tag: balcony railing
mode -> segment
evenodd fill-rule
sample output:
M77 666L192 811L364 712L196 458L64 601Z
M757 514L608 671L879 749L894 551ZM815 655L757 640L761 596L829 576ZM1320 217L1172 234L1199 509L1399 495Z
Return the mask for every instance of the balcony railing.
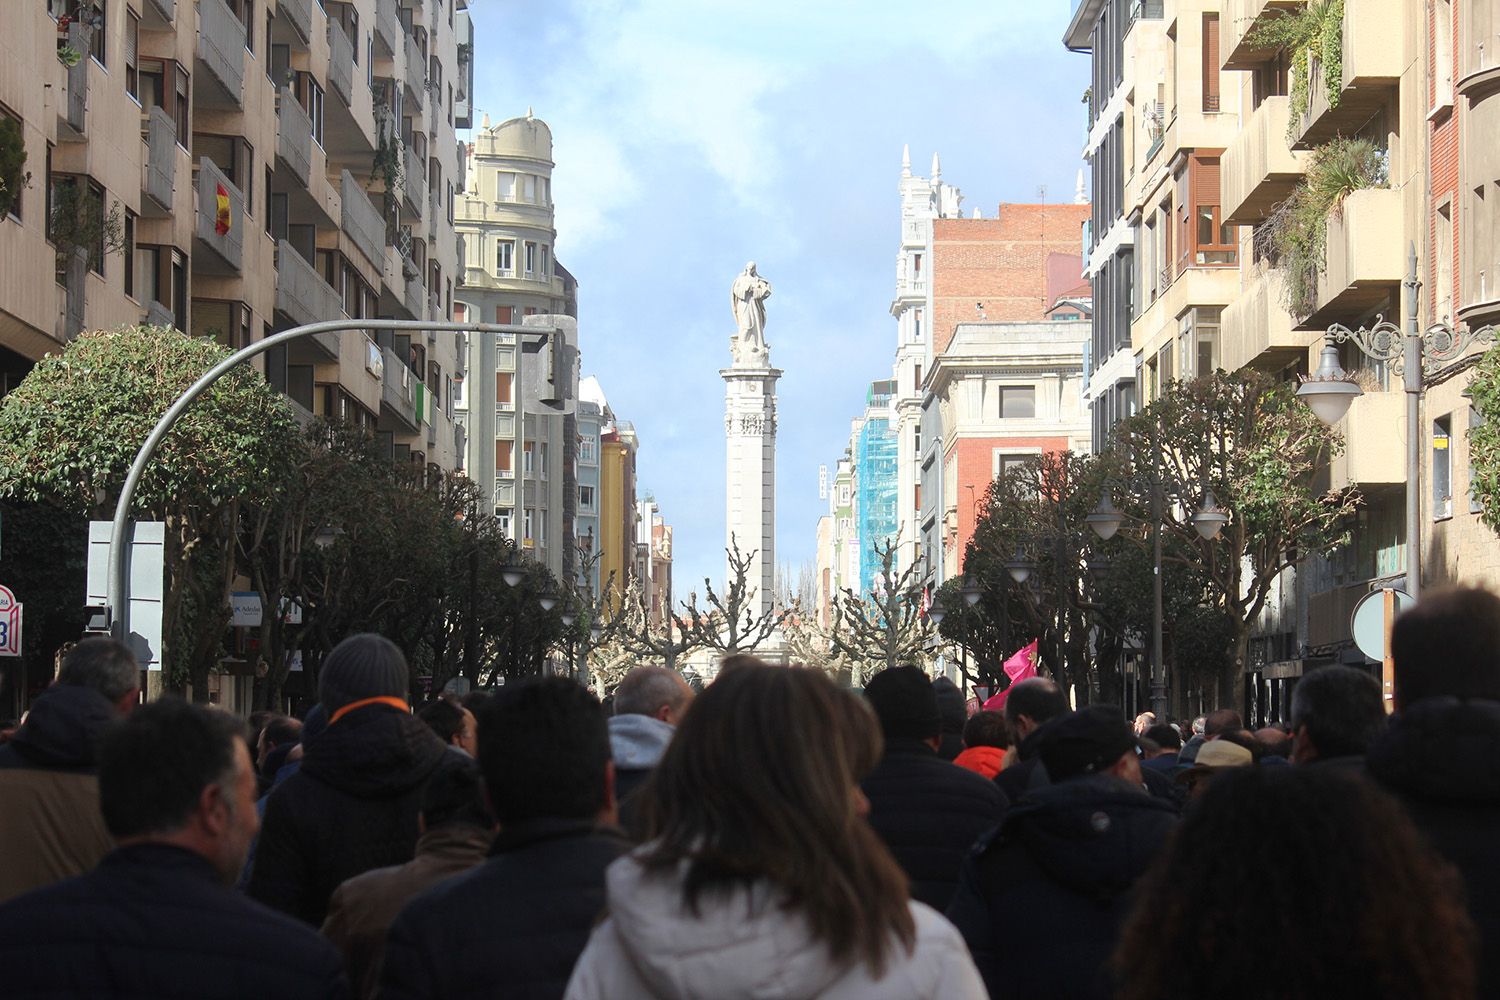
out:
M312 121L289 87L282 87L277 96L277 155L304 185L310 183L312 148Z
M310 43L312 38L312 14L313 0L278 0L278 11L293 28L304 46Z
M177 144L175 122L165 109L157 105L145 116L142 125L142 136L146 154L143 166L143 192L148 198L142 202L142 213L159 217L170 213L173 206ZM151 211L152 202L160 213Z
M397 53L403 33L397 11L397 0L376 0L375 38L384 50L383 55L393 58Z
M347 169L341 172L340 184L341 204L341 227L373 266L382 266L385 242L385 224L381 213L372 203L362 187Z
M88 85L88 70L91 30L75 21L68 27L68 45L81 54L81 59L74 65L66 68L66 96L61 109L60 124L72 132L74 138L83 138L85 134ZM60 132L59 139L66 137Z
M199 242L213 251L226 267L237 273L243 266L243 246L245 219L243 194L209 157L202 157L199 161L196 191L196 225L195 234Z
M345 105L353 105L353 78L354 62L353 45L341 26L336 22L330 20L327 26L327 37L330 53L329 74L328 79L331 89L342 98Z
M412 35L403 33L405 62L403 78L407 91L407 102L410 107L421 110L426 87L427 65L419 46Z
M146 0L145 9L145 16L147 24L152 27L172 27L175 21L176 9L176 0Z
M324 281L320 273L286 239L278 241L276 252L276 310L298 325L302 325L339 317L342 313L342 305L338 293ZM312 335L311 340L331 361L339 357L339 333L331 331Z
M419 426L415 406L414 384L416 379L410 368L389 347L382 347L383 368L381 397L382 409L387 409L404 424L408 431L415 432Z
M217 85L222 100L237 108L242 106L242 97L246 35L244 25L236 14L221 0L198 0L199 26L197 41L197 59Z
M402 192L418 219L422 214L426 195L425 186L426 174L424 162L414 151L410 144L404 147L403 165Z
M1130 11L1130 25L1139 20L1162 20L1164 16L1164 0L1135 0Z
M1237 224L1260 222L1267 218L1274 207L1283 201L1306 171L1306 155L1289 150L1285 137L1290 113L1290 99L1284 95L1265 98L1229 146L1222 159L1221 190L1225 221Z

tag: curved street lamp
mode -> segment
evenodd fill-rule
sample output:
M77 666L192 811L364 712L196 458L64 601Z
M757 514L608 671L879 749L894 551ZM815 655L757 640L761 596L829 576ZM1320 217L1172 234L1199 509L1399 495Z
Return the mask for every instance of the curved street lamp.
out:
M1115 535L1123 522L1124 514L1114 504L1107 488L1103 492L1098 506L1084 520L1101 540L1107 541Z
M984 589L972 575L966 575L964 583L959 592L968 606L972 607L976 605L984 595Z
M1013 581L1019 585L1025 585L1036 565L1028 559L1022 551L1018 549L1012 558L1003 565Z
M1229 514L1218 506L1211 489L1205 488L1202 504L1198 512L1193 515L1191 522L1201 538L1207 541L1213 541L1230 519Z
M1296 392L1297 397L1305 401L1323 424L1330 426L1337 424L1348 411L1354 399L1364 392L1342 367L1337 346L1329 339L1321 350L1319 367L1314 373L1306 378Z
M526 575L524 566L518 561L510 560L503 565L501 571L502 580L509 587L518 587L525 579Z

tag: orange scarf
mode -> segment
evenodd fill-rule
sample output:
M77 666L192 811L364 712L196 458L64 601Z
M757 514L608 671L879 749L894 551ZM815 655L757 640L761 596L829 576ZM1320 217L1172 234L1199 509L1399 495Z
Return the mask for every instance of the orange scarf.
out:
M391 696L376 696L355 701L344 706L335 712L329 719L330 726L352 711L375 704L384 704L398 709L404 713L410 713L409 705L402 699Z

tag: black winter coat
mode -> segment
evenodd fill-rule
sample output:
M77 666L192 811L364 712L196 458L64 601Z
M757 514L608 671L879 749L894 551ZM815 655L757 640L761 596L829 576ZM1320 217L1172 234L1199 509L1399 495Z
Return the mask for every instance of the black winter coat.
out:
M1036 729L1017 745L1016 762L997 773L993 781L1011 802L1018 802L1029 790L1047 786L1051 782L1039 755L1041 729Z
M122 1000L331 1000L349 996L338 952L313 930L227 889L206 859L181 847L142 843L113 851L93 872L35 891L0 907L0 993L10 1000L51 1000L62 997L115 998Z
M319 928L323 924L332 892L345 880L372 869L402 864L414 858L422 786L449 750L422 720L391 706L378 704L356 709L327 728L307 745L301 768L273 790L267 801L248 890L250 896Z
M1129 908L1131 890L1175 826L1178 817L1170 803L1148 795L1110 776L1093 776L1035 790L1011 809L1003 825L981 844L965 863L962 880L947 915L965 938L993 999L1046 997L1055 1000L1106 998L1112 994L1107 963Z
M1400 799L1431 845L1457 868L1464 881L1469 911L1480 936L1478 955L1480 962L1479 997L1500 998L1500 866L1495 863L1495 850L1500 841L1500 703L1477 700L1465 703L1452 698L1422 699L1393 718L1390 727L1369 751L1365 761L1369 775Z
M860 785L871 806L868 820L911 880L911 897L941 911L946 909L955 888L964 859L978 838L1001 822L1009 802L994 783L969 770L940 759L922 740L888 739L884 758Z
M388 935L379 996L384 1000L463 1000L502 996L510 1000L555 1000L562 997L573 969L605 907L605 868L631 846L619 831L582 821L538 820L502 828L486 863L421 894L401 911Z

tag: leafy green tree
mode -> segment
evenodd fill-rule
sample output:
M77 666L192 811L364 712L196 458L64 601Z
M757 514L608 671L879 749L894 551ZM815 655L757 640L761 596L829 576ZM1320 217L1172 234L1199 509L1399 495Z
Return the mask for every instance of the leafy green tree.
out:
M253 368L241 367L227 375L185 412L146 469L131 513L137 519L162 521L166 524L163 662L174 685L191 679L195 699L207 699L207 676L216 663L228 610L230 580L222 564L232 558L237 505L264 499L284 482L299 432L289 404ZM0 494L24 500L49 502L77 515L98 519L110 516L132 459L157 419L182 392L229 352L211 340L191 338L169 328L137 326L83 334L58 354L44 358L0 406ZM182 616L186 605L205 612L196 619Z
M1202 573L1205 603L1219 609L1231 625L1229 668L1218 673L1217 703L1236 704L1240 693L1239 678L1247 661L1249 635L1279 576L1302 556L1327 553L1346 538L1349 523L1361 500L1356 489L1319 493L1313 486L1320 466L1343 449L1342 439L1295 398L1293 386L1245 369L1171 384L1161 397L1117 427L1117 458L1136 474L1120 484L1121 507L1140 523L1150 523L1153 483L1159 484L1166 562L1194 567ZM1215 540L1202 539L1191 520L1205 498L1208 489L1231 518Z
M1469 429L1468 436L1470 459L1470 489L1481 508L1481 519L1493 530L1500 531L1500 347L1491 347L1481 357L1467 388L1474 410L1482 420Z

